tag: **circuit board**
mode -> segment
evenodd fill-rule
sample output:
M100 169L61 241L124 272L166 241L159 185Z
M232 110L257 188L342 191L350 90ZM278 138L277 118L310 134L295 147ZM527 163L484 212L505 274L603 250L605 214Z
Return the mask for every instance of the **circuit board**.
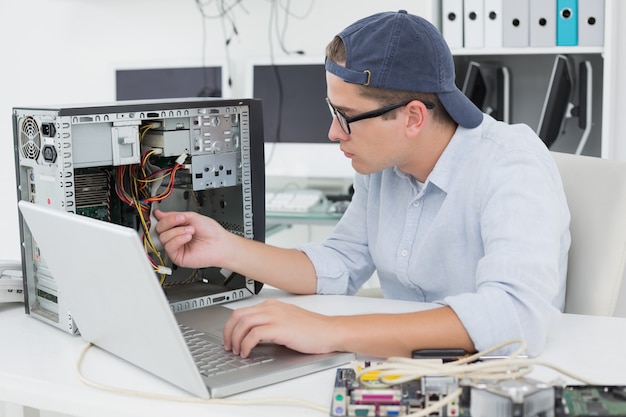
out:
M336 371L331 407L330 417L349 417L368 416L375 417L404 416L427 411L429 416L450 417L469 417L476 416L511 417L515 416L540 417L626 417L626 386L602 386L580 385L552 386L528 379L518 379L484 383L475 383L468 381L460 381L450 376L427 376L411 381L391 385L379 383L377 372L366 373L359 378L356 374L364 368L341 368Z
M582 417L595 416L599 417L610 416L626 416L626 387L622 386L572 386L561 388L557 388L558 395L562 400L557 406L557 410L556 417Z
M375 386L376 373L363 378L374 385L366 387L359 382L355 369L351 368L341 368L337 370L331 408L331 417L354 416L404 416L421 410L442 399L452 390L458 389L458 384L456 378L450 377L429 377L390 386L385 385ZM430 414L434 416L463 416L458 401L454 400L438 411Z

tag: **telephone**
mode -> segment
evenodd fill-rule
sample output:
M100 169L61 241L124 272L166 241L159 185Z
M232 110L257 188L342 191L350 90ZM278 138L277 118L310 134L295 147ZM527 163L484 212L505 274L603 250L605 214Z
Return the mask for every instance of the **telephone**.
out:
M0 303L11 302L24 302L24 290L22 276L22 269L21 262L12 260L0 260Z

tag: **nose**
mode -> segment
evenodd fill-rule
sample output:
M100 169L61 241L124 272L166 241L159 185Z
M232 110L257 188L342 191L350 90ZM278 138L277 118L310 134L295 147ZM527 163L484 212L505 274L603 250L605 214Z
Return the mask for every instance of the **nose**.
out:
M330 141L335 142L348 139L350 137L343 130L336 117L333 116L330 127L329 128L328 137Z

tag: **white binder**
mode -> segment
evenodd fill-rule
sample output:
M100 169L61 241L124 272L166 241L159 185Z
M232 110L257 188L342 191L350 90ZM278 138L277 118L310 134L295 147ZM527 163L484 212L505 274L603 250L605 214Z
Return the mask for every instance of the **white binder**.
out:
M485 47L502 47L503 43L503 0L484 0L484 19L485 37L484 41Z
M548 47L556 45L556 0L530 0L530 46L535 47Z
M522 47L529 46L529 0L516 0L514 1L503 1L503 19L504 23L503 28L503 47Z
M464 0L464 46L467 48L480 48L484 47L484 0Z
M581 46L600 46L604 45L604 4L604 0L578 0L579 35L578 44Z
M464 37L463 22L463 0L443 0L441 12L442 14L442 34L447 43L450 48L462 48L464 45L463 35Z

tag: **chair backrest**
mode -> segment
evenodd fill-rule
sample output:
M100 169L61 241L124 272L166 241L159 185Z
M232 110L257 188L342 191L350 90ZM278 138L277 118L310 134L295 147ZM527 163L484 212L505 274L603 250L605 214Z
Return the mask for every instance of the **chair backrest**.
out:
M561 175L571 215L570 227L572 242L569 253L565 313L574 313L611 316L615 315L626 316L626 285L622 285L626 264L626 163L599 158L552 152Z

